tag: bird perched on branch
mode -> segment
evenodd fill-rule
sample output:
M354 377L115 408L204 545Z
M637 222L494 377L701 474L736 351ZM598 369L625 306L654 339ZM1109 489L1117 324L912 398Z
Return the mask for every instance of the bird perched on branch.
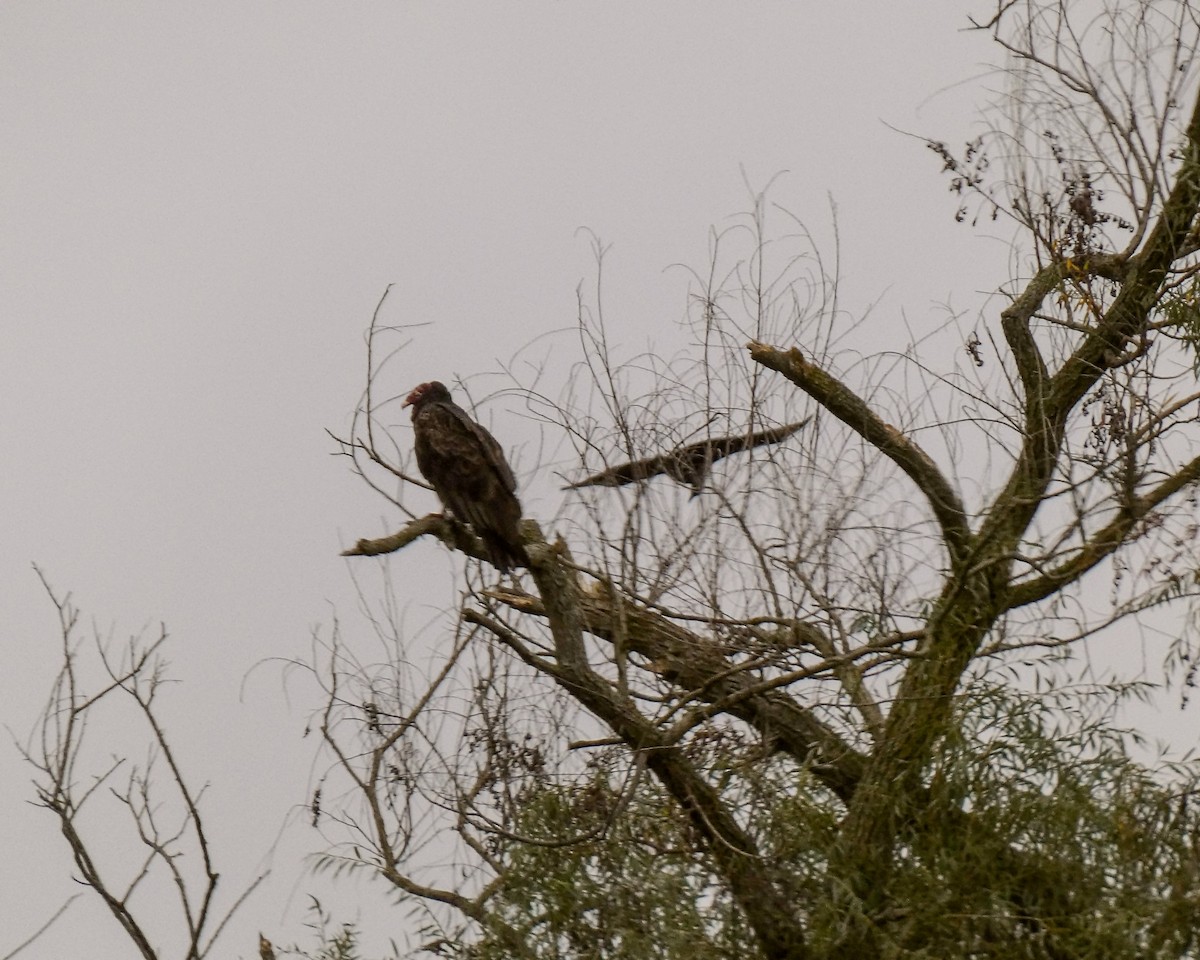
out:
M799 422L746 434L731 435L679 446L667 453L618 465L568 485L562 489L576 489L588 486L619 486L641 481L665 473L678 483L692 487L692 498L698 494L707 480L713 463L728 456L760 446L778 443L795 433L808 422L807 418Z
M522 511L516 495L516 481L500 446L491 434L454 403L446 386L439 381L420 384L406 398L404 406L411 406L415 438L414 446L417 465L443 504L458 521L466 523L483 542L490 562L502 572L507 572L515 566L529 566L529 559L518 532Z

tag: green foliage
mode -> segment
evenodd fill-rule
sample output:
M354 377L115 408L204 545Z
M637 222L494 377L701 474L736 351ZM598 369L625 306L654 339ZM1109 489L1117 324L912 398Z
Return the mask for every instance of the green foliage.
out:
M309 917L304 925L311 933L316 942L316 947L306 948L295 945L276 951L280 960L285 957L303 958L303 960L367 960L360 950L359 943L360 932L357 923L351 922L337 923L316 897L310 897ZM397 955L393 944L392 958Z
M1168 326L1164 328L1168 333L1178 339L1192 356L1193 372L1200 377L1200 284L1194 276L1163 298L1159 309Z
M1132 756L1137 744L1115 724L1112 710L1129 689L1068 689L1028 694L978 681L961 697L956 737L942 744L927 783L929 806L903 837L888 917L881 919L899 956L1082 958L1195 956L1197 904L1187 898L1200 868L1200 816L1193 801L1199 772L1193 765L1146 766ZM531 842L508 841L506 881L493 904L494 923L462 954L479 960L505 957L694 960L757 956L759 947L686 819L649 776L623 789L612 763L597 760L590 780L565 786L542 784L526 798L518 832ZM729 738L719 750L706 749L709 774L755 832L763 855L778 864L799 893L798 912L819 899L828 880L826 865L837 840L840 807L804 770L777 759L748 764Z
M599 763L590 781L562 788L548 786L528 797L518 831L535 842L512 844L510 865L495 913L495 924L468 953L476 958L510 957L514 932L526 946L530 957L664 958L686 955L702 960L745 956L745 945L754 939L708 867L685 820L648 778L641 777L629 797L624 795ZM578 843L563 842L563 837L587 836Z
M931 805L915 829L897 886L906 891L912 912L902 925L901 940L935 950L962 951L967 955L1098 958L1119 956L1188 957L1196 946L1195 905L1185 899L1200 868L1200 818L1193 802L1199 772L1194 765L1149 767L1131 756L1137 740L1114 724L1112 710L1129 691L1122 689L1027 693L976 683L962 697L959 734L940 753L930 783ZM1089 716L1099 701L1107 708ZM986 834L966 824L986 825Z

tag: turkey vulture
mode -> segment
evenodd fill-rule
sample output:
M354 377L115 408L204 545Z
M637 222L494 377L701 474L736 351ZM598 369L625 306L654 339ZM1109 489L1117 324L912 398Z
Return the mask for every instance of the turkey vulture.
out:
M415 454L418 467L444 505L458 521L467 523L485 545L488 559L503 573L515 566L529 566L529 559L521 540L518 528L522 513L515 491L515 479L501 448L492 435L452 401L449 391L440 381L419 384L406 398L403 406L412 406Z
M659 474L666 474L679 483L690 486L693 498L700 492L708 477L712 463L727 456L759 446L777 443L801 429L807 423L807 419L798 422L749 434L739 434L705 440L677 447L665 454L618 465L569 485L563 489L576 489L587 486L619 486L648 479Z

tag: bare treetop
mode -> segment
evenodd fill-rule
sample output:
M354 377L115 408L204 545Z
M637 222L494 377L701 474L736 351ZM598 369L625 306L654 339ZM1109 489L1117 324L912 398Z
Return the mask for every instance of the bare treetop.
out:
M838 346L849 323L838 304L839 283L807 231L772 228L788 215L760 196L743 224L714 235L712 263L695 274L689 323L694 350L682 356L618 356L603 321L602 294L580 298L581 359L554 400L541 382L522 385L529 411L578 463L616 464L570 484L550 542L527 523L528 579L467 589L455 639L490 638L472 704L457 721L470 750L402 774L404 784L456 783L434 801L457 811L452 828L489 879L475 884L388 877L412 897L452 905L495 955L532 955L590 931L616 957L631 926L612 936L583 919L531 921L521 904L581 903L529 871L555 868L531 849L578 847L577 870L614 871L627 848L596 847L598 829L653 848L650 810L670 798L679 864L659 880L663 904L688 877L724 918L696 936L717 956L745 930L765 958L978 955L1084 956L1121 924L1115 904L1144 897L1132 941L1157 943L1163 956L1188 956L1193 937L1172 919L1197 893L1194 855L1156 828L1140 836L1157 859L1153 878L1115 872L1087 881L1085 858L1109 856L1102 840L1080 859L1070 824L1129 814L1125 799L1101 787L1064 817L1061 842L1039 835L1040 800L1056 781L1088 782L1078 756L1043 719L1024 689L1053 690L1081 641L1198 595L1194 486L1200 478L1200 393L1197 389L1200 115L1197 87L1200 21L1190 3L1083 4L1008 0L984 23L1005 58L984 133L958 150L931 140L958 201L957 220L1012 232L1012 266L972 328L950 326L899 355L857 356ZM551 727L537 732L511 697L516 689L554 694ZM365 743L376 766L394 753L399 731L419 722L411 711ZM1133 776L1119 739L1082 752L1118 779ZM398 869L416 840L379 827L376 849ZM387 458L361 433L345 445L365 474ZM398 797L392 785L362 774L339 746L366 797ZM461 549L445 530L416 519L388 545L430 533ZM990 775L989 752L1014 770L1011 784ZM662 473L705 496L643 482ZM1195 831L1194 816L1180 806L1175 830ZM743 433L713 430L714 423L754 423ZM403 498L404 460L389 464ZM581 898L587 880L558 881ZM1090 695L1122 696L1117 682Z

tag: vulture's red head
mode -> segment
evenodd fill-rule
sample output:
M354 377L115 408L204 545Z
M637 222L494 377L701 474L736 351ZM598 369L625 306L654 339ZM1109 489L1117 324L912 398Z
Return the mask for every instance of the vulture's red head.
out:
M437 380L421 384L412 390L403 403L403 407L412 406L418 409L422 404L431 401L451 402L451 396L445 385Z

